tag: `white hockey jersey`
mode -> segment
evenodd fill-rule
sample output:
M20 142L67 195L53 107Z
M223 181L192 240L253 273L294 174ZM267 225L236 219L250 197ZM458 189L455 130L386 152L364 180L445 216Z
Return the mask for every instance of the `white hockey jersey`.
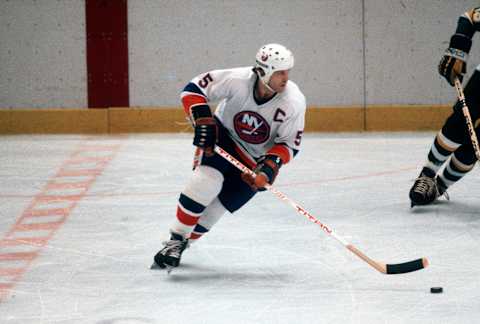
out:
M215 112L215 116L230 133L231 137L245 153L256 159L265 154L277 144L283 144L288 150L288 162L300 148L301 140L304 129L306 105L306 99L295 83L289 80L283 92L277 94L267 102L259 103L254 99L254 89L257 78L251 67L243 67L223 70L215 70L199 75L190 81L197 86L183 91L182 97L192 95L192 89L200 89L202 94L210 105L218 103Z

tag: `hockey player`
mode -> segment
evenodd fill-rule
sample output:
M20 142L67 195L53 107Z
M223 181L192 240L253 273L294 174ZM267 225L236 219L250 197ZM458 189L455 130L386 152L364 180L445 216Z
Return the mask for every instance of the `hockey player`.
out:
M186 85L181 95L183 107L194 128L194 136L193 143L197 148L193 174L179 198L175 219L170 228L171 237L154 257L155 263L161 268L178 266L183 252L189 243L193 242L209 231L226 211L233 213L242 207L259 191L265 190L264 185L273 183L282 165L292 160L299 150L303 132L306 106L305 98L296 84L289 80L289 71L294 65L294 58L290 50L279 44L269 44L261 47L257 53L254 66L212 71L197 76ZM219 155L214 154L213 147L218 145L255 171L256 177L242 173ZM208 104L213 102L220 102L213 114Z
M447 188L465 176L474 166L476 159L460 103L458 101L453 107L452 113L436 136L428 154L427 160L409 193L412 206L429 204L444 194L448 200ZM466 71L466 63L472 43L472 38L475 32L480 30L480 7L466 12L459 17L455 34L451 37L449 46L442 58L438 67L440 73L453 87L455 78L461 81ZM480 64L470 78L464 90L466 100L474 125L480 114ZM480 126L476 126L475 130L478 137L480 134ZM442 165L446 165L443 171L439 172Z

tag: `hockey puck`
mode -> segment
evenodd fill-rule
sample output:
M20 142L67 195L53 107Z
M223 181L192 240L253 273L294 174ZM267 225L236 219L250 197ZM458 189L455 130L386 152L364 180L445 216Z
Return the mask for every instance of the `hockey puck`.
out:
M441 293L443 292L443 288L441 287L431 287L430 290L431 293L436 294Z

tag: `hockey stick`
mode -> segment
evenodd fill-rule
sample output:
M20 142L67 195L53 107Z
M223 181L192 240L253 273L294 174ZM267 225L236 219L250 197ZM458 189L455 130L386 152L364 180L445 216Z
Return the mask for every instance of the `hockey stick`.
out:
M475 131L474 127L465 98L463 91L462 85L458 78L455 78L454 82L458 97L458 99L462 106L462 111L465 118L470 137L475 154L478 160L480 161L480 150L477 137Z
M304 216L314 223L318 225L323 231L332 236L354 254L378 271L384 274L401 274L416 271L424 268L428 266L428 261L426 258L422 258L402 263L394 264L386 264L373 260L343 238L334 232L332 228L321 222L302 207L289 198L284 194L272 186L267 185L266 188L281 200L287 203L292 207L300 214ZM240 170L241 171L254 175L256 174L227 152L218 146L216 146L214 150L218 154Z

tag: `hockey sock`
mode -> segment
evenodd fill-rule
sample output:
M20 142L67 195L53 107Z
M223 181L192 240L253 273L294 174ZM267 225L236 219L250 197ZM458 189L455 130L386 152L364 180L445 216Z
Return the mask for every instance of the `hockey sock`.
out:
M171 227L171 232L178 233L184 236L188 235L196 225L201 215L205 208L203 205L198 203L192 199L183 194L181 194L178 202L176 215L176 219Z
M452 141L447 138L443 135L442 131L440 131L435 138L434 143L433 143L429 152L427 161L424 167L430 169L436 174L441 167L448 158L461 144Z
M181 234L188 237L207 206L214 200L221 190L223 182L223 175L217 170L211 167L200 165L194 170L193 175L186 187L181 194L179 199L177 208L176 219L174 223L171 227L171 231Z
M460 149L453 154L449 162L446 166L443 171L439 176L446 186L447 188L464 177L467 173L473 169L476 160L470 161L465 161L465 154L464 150Z
M198 222L194 228L190 236L190 243L194 243L196 241L209 231L218 221L225 213L227 211L218 198L216 198L204 211Z
M197 223L190 235L190 237L189 239L191 243L194 243L206 233L209 231L208 229Z

